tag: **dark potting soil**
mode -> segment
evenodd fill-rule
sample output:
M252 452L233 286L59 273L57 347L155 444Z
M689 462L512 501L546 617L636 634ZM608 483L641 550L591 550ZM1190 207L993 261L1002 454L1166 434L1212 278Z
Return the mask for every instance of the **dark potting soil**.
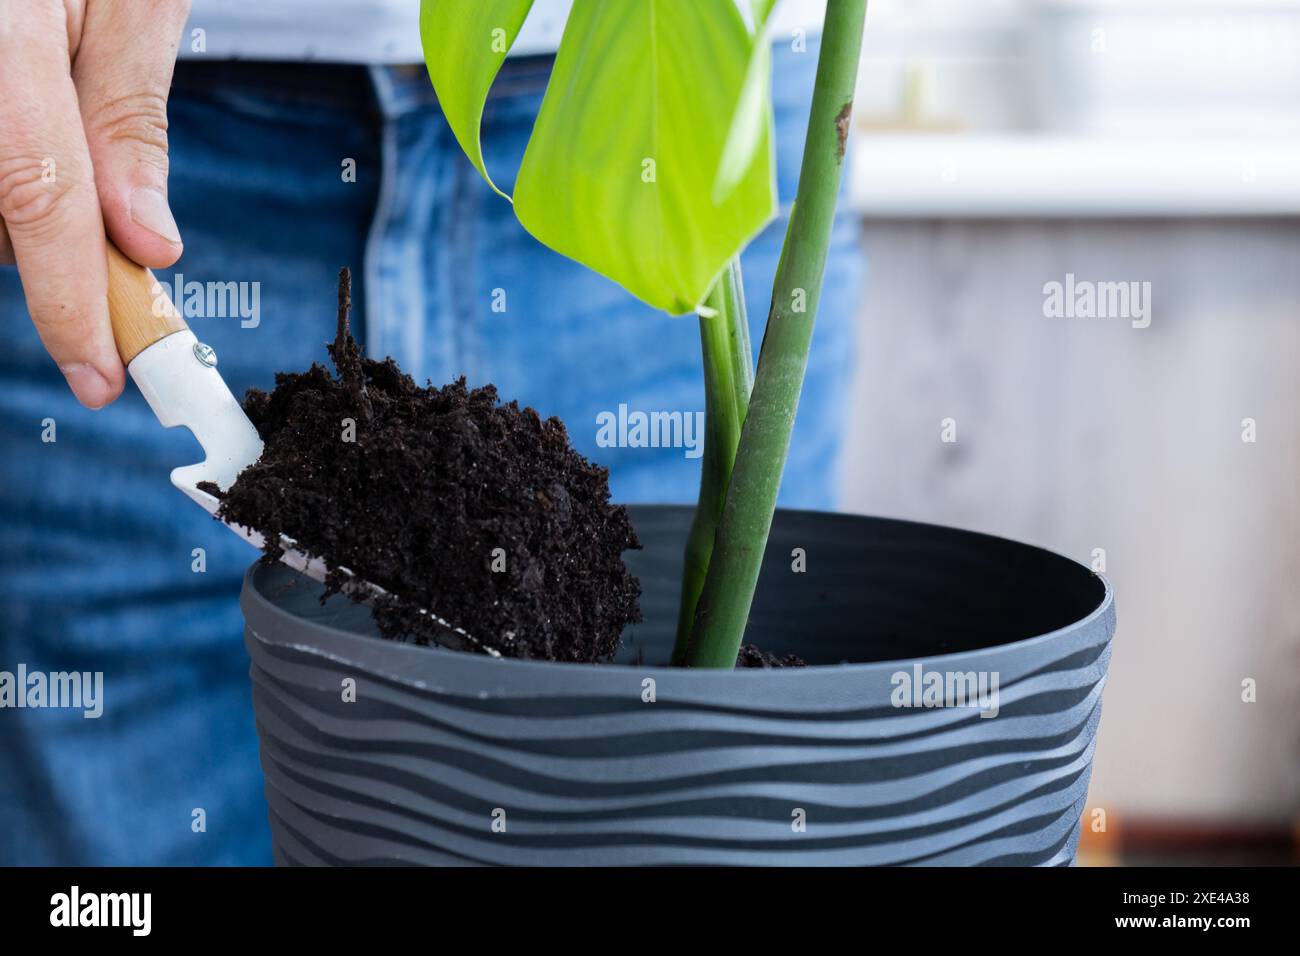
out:
M742 668L766 668L803 667L807 666L806 662L797 655L792 654L781 657L763 650L752 644L745 644L740 648L735 667Z
M420 610L429 610L505 656L593 663L613 657L626 624L640 620L638 583L622 562L622 551L640 547L625 508L610 503L607 472L572 449L563 423L512 402L501 404L494 386L468 388L464 378L443 387L420 387L389 358L381 362L364 358L348 327L350 281L346 270L340 273L340 302L336 340L327 347L338 376L316 363L305 373L278 373L272 393L251 388L242 405L266 446L258 462L244 470L222 500L217 516L262 531L268 540L265 561L279 559L278 535L285 534L328 566L327 595L347 583L339 565L391 593L373 603L375 621L384 637L435 644L443 630Z

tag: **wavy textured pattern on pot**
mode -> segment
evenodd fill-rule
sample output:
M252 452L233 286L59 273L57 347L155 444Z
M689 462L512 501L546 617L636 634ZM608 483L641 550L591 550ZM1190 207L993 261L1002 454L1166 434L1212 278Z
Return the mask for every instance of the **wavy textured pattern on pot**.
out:
M499 660L378 640L364 610L336 599L320 606L318 586L280 567L249 569L242 600L270 817L278 862L292 864L1018 864L1059 865L1073 860L1089 777L1114 622L1110 587L1081 565L1040 549L974 533L875 518L779 511L747 639L777 654L799 653L815 668L693 672L631 662L666 660L672 642L681 551L691 515L686 507L632 508L645 551L628 556L643 585L646 623L628 631L627 666L587 666ZM890 698L917 664L924 673L997 675L997 716L983 717L975 707L895 707ZM806 572L791 570L795 548L803 549ZM346 680L355 681L355 702L344 701Z

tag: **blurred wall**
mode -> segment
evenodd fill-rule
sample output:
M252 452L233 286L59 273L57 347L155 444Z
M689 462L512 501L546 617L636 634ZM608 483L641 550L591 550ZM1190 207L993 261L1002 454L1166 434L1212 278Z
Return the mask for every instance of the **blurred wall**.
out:
M960 526L1025 540L1089 563L1100 547L1117 596L1118 626L1089 803L1112 812L1244 822L1286 822L1300 811L1300 284L1300 219L1067 221L867 221L864 248L869 274L861 308L859 361L844 487L845 510ZM1150 281L1150 326L1138 329L1126 318L1051 318L1044 315L1044 285L1070 274L1089 281ZM941 442L941 420L955 419L957 442ZM1243 703L1242 681L1257 682L1257 702ZM1255 441L1243 441L1243 418L1255 420Z

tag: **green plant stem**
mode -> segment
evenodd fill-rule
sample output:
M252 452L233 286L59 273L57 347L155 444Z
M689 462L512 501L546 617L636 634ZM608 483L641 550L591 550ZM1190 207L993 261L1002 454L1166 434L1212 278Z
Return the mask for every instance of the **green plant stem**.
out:
M737 410L739 424L743 425L754 381L754 369L740 260L738 256L732 259L722 277L724 306L726 317L727 348L733 373L733 401Z
M866 10L866 0L828 0L809 124L795 202L775 280L772 301L753 388L692 629L686 662L697 667L733 667L744 633L771 525L804 376L841 177Z
M739 260L733 258L716 283L704 305L714 314L699 316L705 385L705 436L699 497L686 548L677 632L672 657L673 665L685 665L696 604L708 570L718 521L721 514L753 382L753 365Z

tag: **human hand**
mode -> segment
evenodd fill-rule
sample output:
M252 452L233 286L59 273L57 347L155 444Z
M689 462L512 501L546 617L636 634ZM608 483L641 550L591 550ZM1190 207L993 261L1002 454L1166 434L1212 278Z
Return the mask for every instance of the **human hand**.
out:
M181 238L167 201L168 162L166 105L179 39L189 12L190 0L0 0L0 262L17 264L29 310L42 341L81 404L97 409L117 398L124 385L124 370L114 342L107 306L106 234L127 256L143 266L163 268L175 263L182 251Z

